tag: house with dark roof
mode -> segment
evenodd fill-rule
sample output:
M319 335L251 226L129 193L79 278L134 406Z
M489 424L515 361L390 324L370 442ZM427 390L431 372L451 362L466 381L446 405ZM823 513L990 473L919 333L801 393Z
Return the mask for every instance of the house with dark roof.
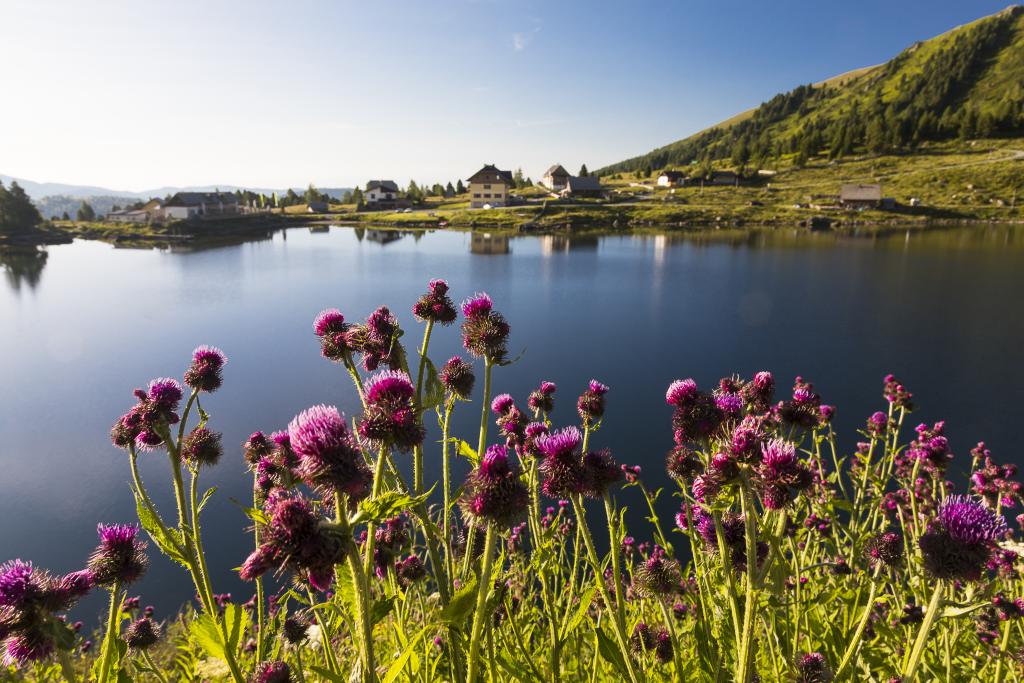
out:
M477 209L486 207L503 207L509 203L509 191L513 184L513 176L511 171L501 170L492 164L488 164L468 178L470 198L470 208Z
M392 180L370 180L366 185L364 193L364 202L369 205L373 205L382 203L393 203L397 201L399 193L399 189L397 183Z
M554 192L559 192L565 188L566 184L571 176L565 168L560 163L552 166L547 170L542 178L542 184Z
M882 192L880 184L842 184L840 190L840 204L843 208L852 209L857 209L878 208L882 202Z
M567 181L565 188L559 193L563 197L567 197L580 198L584 197L601 198L605 196L605 188L601 185L599 177L593 176L570 176Z
M237 198L233 193L225 192L179 192L172 196L170 200L166 202L161 210L163 217L173 220L180 220L237 215L241 212Z

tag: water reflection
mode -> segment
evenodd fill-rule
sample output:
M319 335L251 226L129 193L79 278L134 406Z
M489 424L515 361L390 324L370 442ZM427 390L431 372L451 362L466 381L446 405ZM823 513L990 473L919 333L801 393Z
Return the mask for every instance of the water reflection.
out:
M492 235L491 233L473 232L471 236L470 245L470 253L481 255L489 255L510 254L510 237L503 235Z
M33 290L38 285L49 255L47 251L33 247L19 248L0 248L0 262L5 274L5 278L12 290L19 291L23 283Z
M600 243L600 237L596 235L546 235L539 238L541 243L541 251L546 255L573 250L596 250Z

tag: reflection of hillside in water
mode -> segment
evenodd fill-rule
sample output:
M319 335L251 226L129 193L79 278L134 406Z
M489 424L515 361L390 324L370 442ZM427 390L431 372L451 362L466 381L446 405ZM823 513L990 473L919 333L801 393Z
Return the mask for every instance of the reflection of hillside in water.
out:
M943 226L925 227L884 227L876 226L841 230L816 232L794 227L699 230L651 235L636 235L634 239L653 242L656 249L664 249L675 244L706 246L722 245L740 248L827 248L838 247L903 249L908 247L945 250L1002 249L1019 250L1024 249L1024 225L997 225Z
M7 281L12 290L17 291L21 289L22 284L26 284L30 289L34 289L38 284L49 255L46 251L31 247L33 248L0 248L0 266L3 270Z

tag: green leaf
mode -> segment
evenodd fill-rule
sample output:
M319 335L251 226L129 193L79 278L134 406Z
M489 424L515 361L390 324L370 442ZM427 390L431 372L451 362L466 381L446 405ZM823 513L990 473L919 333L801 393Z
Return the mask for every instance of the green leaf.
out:
M445 390L438 377L438 371L428 357L424 356L423 359L425 365L426 381L425 390L422 397L421 411L425 411L431 409L441 404L445 398Z
M414 653L415 648L419 645L420 640L427 627L425 627L411 639L400 655L390 666L383 679L382 683L393 683L401 673L409 659Z
M197 514L202 512L202 511L214 493L217 491L217 487L212 487L203 494L201 499L198 504L197 510Z
M246 516L255 522L264 526L269 525L269 519L263 510L247 506L233 498L228 499L241 509Z
M220 659L225 659L225 648L221 638L220 630L214 618L208 614L201 614L190 625L191 636L196 643L208 656Z
M480 458L474 448L470 444L463 440L457 440L458 445L457 450L457 455L467 458L474 466L479 464Z
M568 634L578 628L580 624L586 616L597 588L596 586L592 586L580 596L580 603L575 613L572 618L566 625L561 635L562 638L566 638Z
M945 607L940 613L939 618L954 618L964 616L986 607L991 606L992 602L988 601L986 602L982 602L972 605L958 607L953 605Z
M163 554L182 565L188 567L187 561L180 547L180 543L161 525L160 519L156 511L148 505L140 495L136 493L135 497L137 514L141 525Z
M600 655L617 670L624 680L627 680L629 677L625 662L617 645L606 635L602 629L599 628L595 630L598 641Z
M439 615L440 621L454 625L460 625L473 609L475 605L477 583L476 578L472 579L455 594L447 606L443 609Z
M385 599L375 600L371 608L370 618L371 624L375 625L387 616L393 608L395 600L394 595Z
M245 631L248 620L248 615L244 608L229 602L225 605L223 617L227 633L227 650L231 652L236 652L242 637Z
M342 603L350 616L354 619L356 612L356 591L353 577L350 566L347 563L336 566L336 573L335 592L341 599Z
M357 512L348 522L353 525L365 522L380 521L394 516L398 513L416 507L425 502L433 489L418 497L413 497L407 494L396 491L387 491L371 499L362 501Z
M310 666L311 669L326 680L330 681L333 683L348 683L348 679L340 675L331 672L323 667L315 666Z

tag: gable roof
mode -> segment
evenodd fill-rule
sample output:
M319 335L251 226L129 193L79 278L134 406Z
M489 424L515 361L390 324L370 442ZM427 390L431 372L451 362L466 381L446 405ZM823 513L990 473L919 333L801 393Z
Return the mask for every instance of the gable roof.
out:
M567 182L566 188L569 192L584 191L599 191L603 190L600 180L597 176L570 176Z
M209 203L222 202L226 204L230 204L237 203L237 198L233 193L227 192L177 192L166 204L166 206L198 206L204 203Z
M560 164L555 164L548 169L543 176L556 176L554 175L568 176L570 175L566 169Z
M380 189L389 192L398 192L399 190L396 182L391 180L371 180L367 182L366 189L367 192L375 189Z
M687 174L681 171L673 170L666 170L661 173L658 177L665 177L671 180L687 179Z
M502 182L511 185L513 181L513 176L511 171L497 169L493 164L488 164L468 178L468 182Z
M881 184L843 184L841 187L840 196L841 200L846 201L850 200L873 201L881 201Z

